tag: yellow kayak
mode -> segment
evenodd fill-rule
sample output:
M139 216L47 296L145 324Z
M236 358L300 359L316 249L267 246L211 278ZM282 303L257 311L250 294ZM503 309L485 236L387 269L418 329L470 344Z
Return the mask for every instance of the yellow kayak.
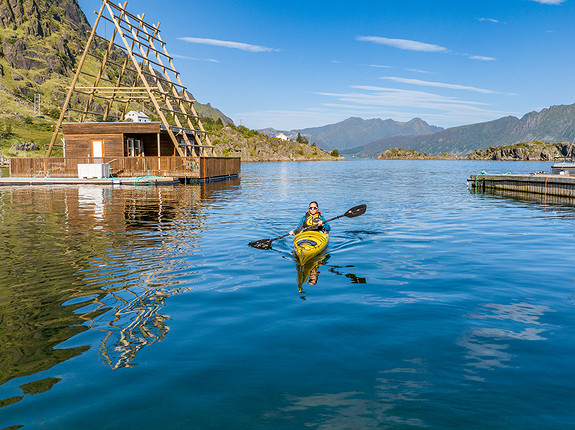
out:
M294 253L298 261L302 265L325 250L327 246L329 238L329 234L325 232L313 231L305 231L297 234L294 239Z

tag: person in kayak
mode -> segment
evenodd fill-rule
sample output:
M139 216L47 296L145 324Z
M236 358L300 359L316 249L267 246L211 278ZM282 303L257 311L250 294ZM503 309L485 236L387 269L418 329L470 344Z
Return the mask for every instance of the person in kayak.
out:
M295 230L290 231L289 235L294 235L300 232L307 227L316 226L317 224L318 230L323 231L329 232L331 228L324 218L319 210L318 204L316 201L312 201L309 205L308 211L306 213L301 219L298 226Z

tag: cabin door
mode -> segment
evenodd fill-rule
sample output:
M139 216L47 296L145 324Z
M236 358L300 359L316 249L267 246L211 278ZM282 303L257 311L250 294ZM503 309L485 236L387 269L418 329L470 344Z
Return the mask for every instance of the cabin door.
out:
M95 158L102 158L104 153L104 144L103 140L92 140L92 157Z

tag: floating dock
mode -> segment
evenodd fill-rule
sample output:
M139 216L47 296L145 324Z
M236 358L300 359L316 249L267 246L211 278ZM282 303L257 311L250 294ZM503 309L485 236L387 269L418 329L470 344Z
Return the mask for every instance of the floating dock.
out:
M63 178L41 177L24 178L20 177L16 178L10 177L0 177L0 186L31 185L99 185L120 186L124 185L129 186L150 186L169 185L176 184L180 182L178 178L166 177L134 177L112 178Z
M538 174L485 174L471 175L467 182L468 190L476 192L481 192L491 190L538 194L546 196L556 196L570 198L575 198L575 176L562 175L558 174Z

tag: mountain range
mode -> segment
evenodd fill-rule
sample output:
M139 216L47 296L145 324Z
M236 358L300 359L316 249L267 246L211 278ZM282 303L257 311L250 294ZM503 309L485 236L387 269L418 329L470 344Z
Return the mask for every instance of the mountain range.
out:
M377 156L387 149L400 148L431 154L442 154L446 153L463 156L475 150L484 150L493 146L505 146L523 142L528 142L536 140L544 142L571 142L575 137L575 104L569 105L559 105L544 109L538 112L531 112L520 118L508 116L492 121L450 128L431 134L415 136L396 136L380 139L367 144L344 150L339 152L349 156L368 157Z
M310 143L315 143L322 149L329 151L336 149L340 151L367 144L379 139L400 135L419 135L437 132L444 129L429 124L419 118L415 118L407 122L400 122L389 119L384 120L376 118L366 120L356 117L351 117L343 121L333 124L317 127L285 131L276 130L272 128L267 128L259 131L273 137L280 133L295 141L298 133L307 138Z

